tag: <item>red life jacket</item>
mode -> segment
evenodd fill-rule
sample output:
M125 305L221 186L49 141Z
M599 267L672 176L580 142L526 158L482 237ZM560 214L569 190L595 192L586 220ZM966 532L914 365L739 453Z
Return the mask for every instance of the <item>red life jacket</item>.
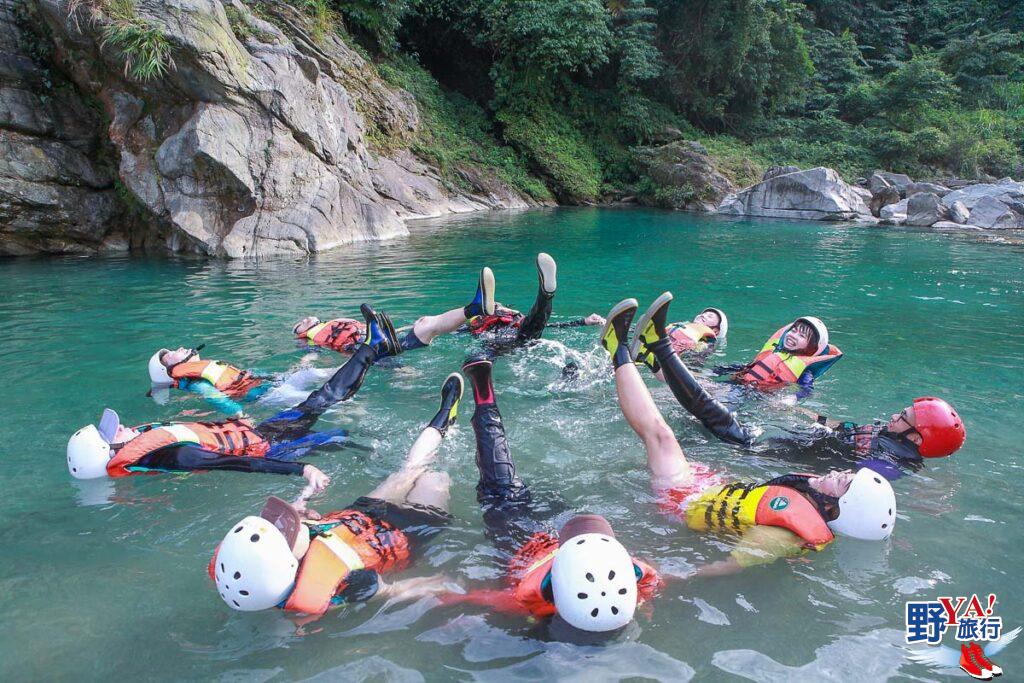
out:
M795 383L805 371L810 371L816 378L822 374L844 355L838 347L826 344L813 353L801 355L790 353L781 349L779 343L782 336L791 326L787 325L777 331L764 345L752 362L733 376L733 381L754 386L763 390L777 389Z
M554 615L557 611L555 605L544 597L543 583L550 571L559 546L557 538L549 533L540 532L531 537L510 561L508 576L516 603L536 617L545 617ZM653 568L633 557L633 562L641 571L641 576L638 580L638 602L643 602L652 598L663 584L662 579Z
M256 431L248 420L234 419L221 422L201 422L154 424L135 427L144 431L136 437L124 444L107 464L108 475L112 477L128 476L134 473L128 469L147 455L163 448L180 445L194 445L213 453L236 456L263 457L270 448L270 443Z
M717 336L711 328L703 324L694 322L678 323L670 325L667 331L674 352L678 354L688 351L704 352L710 344L717 340Z
M310 345L331 349L340 353L344 353L349 351L364 338L366 334L365 323L350 319L345 318L318 323L296 338L306 340Z
M179 387L182 379L206 380L221 392L232 398L242 398L252 389L261 385L263 380L253 375L248 370L241 370L231 365L216 361L204 360L182 362L170 368L169 373L171 377L175 381L173 386Z
M492 315L480 315L472 317L467 323L471 334L476 335L484 334L489 331L495 331L502 328L518 328L524 317L520 312L506 310Z
M385 521L373 519L362 512L351 510L343 510L327 514L317 525L337 523L334 527L315 536L298 569L295 586L285 604L285 610L316 615L323 614L330 607L332 598L345 589L349 572L361 569L367 569L382 573L403 568L408 564L410 553L408 539L404 532Z

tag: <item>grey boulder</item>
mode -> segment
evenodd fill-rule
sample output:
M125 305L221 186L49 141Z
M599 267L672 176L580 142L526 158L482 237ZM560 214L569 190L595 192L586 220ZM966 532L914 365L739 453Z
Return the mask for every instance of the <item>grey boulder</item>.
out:
M891 220L896 216L902 216L902 220L906 220L908 200L904 199L892 204L886 205L881 207L879 213L879 217L884 220Z
M762 181L791 173L799 172L801 170L798 166L792 165L772 165L764 173L762 177Z
M971 224L990 229L1004 229L1020 227L1021 217L1009 208L1006 204L991 196L983 196L976 203L970 213Z
M880 212L882 208L900 202L900 196L898 190L894 187L887 184L869 198L869 207L871 214L877 217L882 217Z
M895 187L900 193L903 198L908 196L908 187L913 181L908 175L876 170L872 177L872 184L874 184L876 175L881 180ZM874 186L872 190L874 193Z
M726 198L718 211L723 214L810 220L853 220L860 216L870 215L870 211L861 197L832 169L820 167L778 176L758 183Z
M906 194L908 197L920 192L925 192L934 194L941 197L947 194L951 191L948 187L935 183L925 182L911 182L906 188Z
M936 194L920 192L908 197L906 226L929 226L948 217L948 208L944 206Z
M1005 204L1016 201L1024 201L1024 183L1010 182L999 183L981 183L967 186L949 193L943 197L943 203L948 206L958 201L963 203L969 210L973 211L978 202L987 197L996 199Z
M956 223L963 224L967 224L970 218L970 211L962 201L954 201L949 207L949 220Z

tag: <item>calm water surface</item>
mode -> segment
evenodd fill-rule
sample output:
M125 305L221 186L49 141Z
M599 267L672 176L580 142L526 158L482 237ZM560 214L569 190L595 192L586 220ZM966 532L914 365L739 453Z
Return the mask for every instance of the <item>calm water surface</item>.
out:
M408 239L349 247L317 258L252 264L156 259L27 259L0 262L0 358L7 374L2 400L0 490L0 680L84 680L137 677L153 680L533 680L537 679L792 680L935 679L934 673L907 660L901 647L905 599L995 591L1007 629L1024 623L1020 597L1022 521L1020 436L1024 382L1023 249L942 235L778 222L734 222L652 211L582 209L487 215L418 224ZM627 295L646 303L666 288L677 295L672 310L681 318L712 304L727 310L733 327L718 361L745 362L775 328L803 313L823 317L846 356L822 381L810 405L831 416L860 421L887 416L921 394L945 395L958 407L970 433L961 453L897 484L901 522L886 545L843 540L807 561L781 562L730 578L673 584L620 640L600 648L559 643L532 624L472 608L443 608L431 602L361 605L333 612L302 634L279 612L233 613L219 599L204 571L213 548L233 521L256 512L267 495L295 496L302 480L266 475L215 474L167 475L85 483L71 481L63 462L67 437L109 405L128 423L208 414L201 400L180 396L161 406L148 397L147 358L158 347L207 343L206 356L280 372L299 363L289 327L303 315L356 315L361 301L373 301L400 322L465 304L484 263L496 270L499 301L526 309L536 289L533 255L542 249L560 262L555 319L600 312ZM723 557L726 546L658 515L652 504L642 450L617 410L609 366L589 329L552 330L540 346L500 361L495 371L497 392L521 472L541 498L560 496L571 507L605 514L634 553L673 574ZM462 361L470 340L452 335L402 359L401 368L374 368L356 399L329 412L321 424L347 427L373 451L331 453L315 459L335 483L314 505L319 510L339 509L371 489L399 463L423 421L433 414L438 384ZM472 431L466 418L443 444L438 465L452 474L455 521L407 576L442 572L466 584L498 584L502 573L483 534L475 498ZM794 466L712 443L660 386L654 393L689 456L740 476L767 478ZM301 398L318 380L307 370L251 410L262 417ZM799 420L784 407L762 402L743 409L744 417L772 431ZM997 658L1011 679L1024 670L1024 645L1017 643ZM559 369L570 358L585 368L579 386L563 386ZM338 366L339 356L322 356L317 367Z

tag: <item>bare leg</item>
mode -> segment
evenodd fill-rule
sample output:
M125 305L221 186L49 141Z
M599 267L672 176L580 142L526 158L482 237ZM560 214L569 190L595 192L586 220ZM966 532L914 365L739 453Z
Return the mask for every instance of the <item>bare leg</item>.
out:
M413 334L425 345L429 345L435 337L455 331L467 321L464 308L457 308L438 315L420 317L413 325Z
M621 410L627 422L643 442L646 450L648 466L652 476L652 484L656 489L665 488L685 483L690 476L690 467L673 433L664 420L634 364L625 362L615 370L616 389Z
M367 496L384 500L397 504L403 504L419 478L427 471L427 467L433 462L442 439L441 433L433 427L426 427L411 447L401 468L392 474Z
M415 480L412 490L406 495L406 502L410 504L431 506L445 511L449 511L450 491L451 479L447 472L433 471L428 471Z

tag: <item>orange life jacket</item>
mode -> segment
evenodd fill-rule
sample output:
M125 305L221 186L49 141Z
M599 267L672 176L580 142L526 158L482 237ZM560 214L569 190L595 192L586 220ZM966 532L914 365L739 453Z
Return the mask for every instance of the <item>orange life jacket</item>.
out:
M816 506L797 490L786 486L738 482L706 490L698 499L688 503L685 512L686 525L693 530L741 534L756 525L774 526L784 528L794 533L802 539L807 547L820 550L834 539L834 535Z
M836 345L828 345L810 354L798 355L782 350L779 345L782 336L791 326L787 325L777 331L764 345L752 362L733 376L734 381L745 384L750 384L764 390L777 389L796 382L805 371L810 371L816 378L822 374L844 355Z
M343 318L319 323L297 337L315 346L331 349L342 353L350 351L366 334L365 323L350 319Z
M285 603L285 610L315 615L323 614L331 605L332 598L346 587L346 580L350 572L360 569L369 569L381 573L403 568L408 562L410 554L408 539L401 530L386 522L374 519L361 512L353 510L343 510L327 514L316 526L336 524L333 528L320 532L311 541L309 549L303 558L296 577L295 587Z
M704 352L709 345L717 340L717 336L711 328L703 324L694 322L676 323L669 326L667 332L674 351L678 354L688 351Z
M514 311L504 311L491 315L480 315L472 317L467 323L471 334L476 335L482 334L497 329L509 327L514 328L518 328L524 317L521 313Z
M550 533L541 532L536 534L518 551L509 564L509 578L516 603L536 617L545 617L554 615L557 611L555 605L544 597L544 582L549 574L559 547L558 539ZM641 570L641 576L638 580L638 601L642 602L650 599L663 584L662 579L653 568L633 557L633 564Z
M195 445L207 451L224 455L263 457L270 448L270 443L254 429L251 422L240 418L221 422L159 423L136 427L141 433L121 447L107 464L108 475L112 477L130 476L132 472L128 469L149 454L166 447L181 445Z
M180 363L170 368L168 373L175 382L173 386L179 387L182 379L206 380L218 390L232 398L242 398L252 389L261 385L263 380L255 376L249 371L240 369L229 364L208 360L199 360Z

